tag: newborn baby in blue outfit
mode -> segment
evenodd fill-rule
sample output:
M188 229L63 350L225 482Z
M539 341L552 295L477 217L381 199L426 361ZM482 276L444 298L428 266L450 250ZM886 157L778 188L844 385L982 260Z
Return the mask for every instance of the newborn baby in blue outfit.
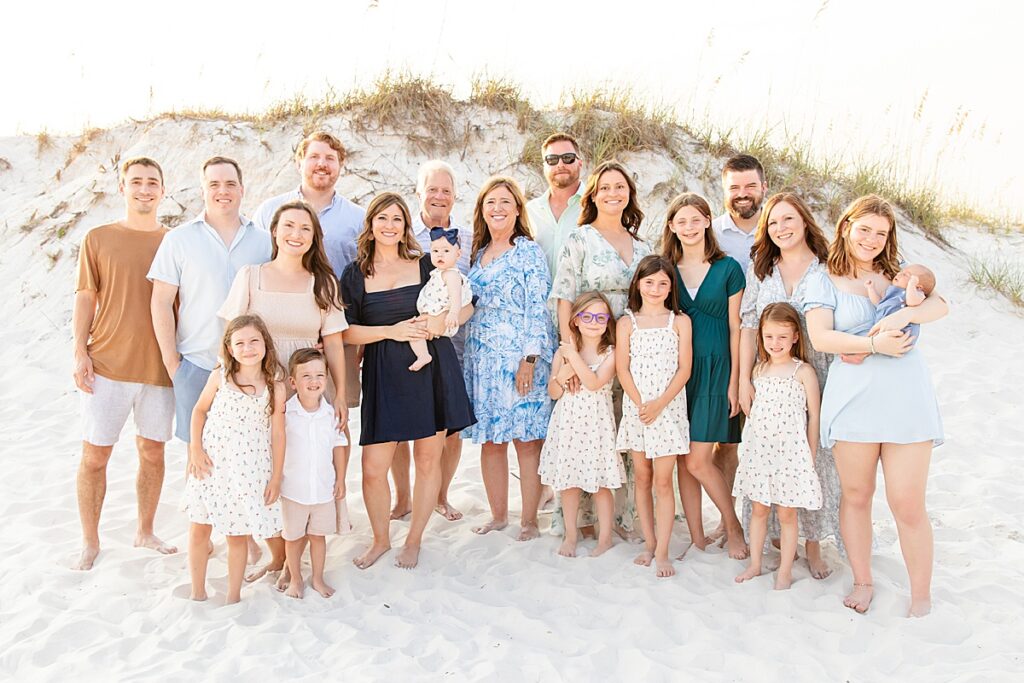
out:
M936 282L933 272L925 266L917 264L904 266L896 275L881 298L871 284L866 285L867 293L869 298L876 308L874 322L877 323L886 316L908 306L919 306L933 290ZM913 338L915 345L919 334L919 325L914 323L907 326L904 331L909 332Z

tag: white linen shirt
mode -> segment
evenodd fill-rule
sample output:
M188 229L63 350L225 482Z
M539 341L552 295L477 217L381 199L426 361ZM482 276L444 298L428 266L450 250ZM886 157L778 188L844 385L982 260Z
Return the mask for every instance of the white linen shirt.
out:
M356 255L356 240L363 228L365 213L364 209L336 192L331 201L318 215L324 237L324 249L336 277L340 278L346 266L354 260ZM257 226L269 232L271 222L274 212L287 201L301 200L305 201L300 188L268 199L259 206L253 220Z
M581 214L581 201L583 190L583 184L581 181L575 194L570 198L566 207L557 220L550 207L550 187L541 195L525 204L535 240L544 251L550 274L553 282L558 266L558 261L567 236L578 229L578 220Z
M722 250L729 256L738 262L745 273L750 261L750 252L755 240L756 227L749 233L743 231L734 222L730 214L726 213L714 219L712 223L712 228Z
M240 217L241 225L229 247L206 221L203 213L191 221L171 230L164 238L146 277L151 281L161 281L178 287L179 308L177 313L176 348L185 360L208 372L216 366L225 322L216 315L227 296L237 272L242 266L265 263L270 260L271 248L269 234L244 217Z
M319 408L311 413L302 406L297 394L287 401L285 413L286 445L281 492L281 496L302 505L315 505L333 501L336 475L333 458L333 448L348 445L344 434L337 431L335 411L322 396Z

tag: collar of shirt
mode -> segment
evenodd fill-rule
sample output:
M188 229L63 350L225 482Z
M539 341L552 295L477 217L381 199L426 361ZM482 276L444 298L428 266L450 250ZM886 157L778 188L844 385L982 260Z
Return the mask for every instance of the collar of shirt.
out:
M257 229L254 222L239 212L239 216L240 227L233 240L231 247L233 247L251 230ZM184 225L197 224L210 231L220 240L219 234L216 231L205 219L205 210Z
M321 210L319 211L318 216L322 216L329 211L335 208L345 200L337 191L334 191L330 203ZM308 203L303 194L302 193L302 187L301 185L295 190L294 199L300 200Z
M584 183L580 180L576 191L569 199L567 206L572 204L574 199L577 204L581 202L584 189ZM552 192L550 186L539 196L543 201L543 205L550 211L550 199Z
M321 396L319 407L315 411L309 412L300 402L297 394L286 402L286 413L290 413L306 417L310 419L316 418L324 415L333 414L333 409L323 396Z
M739 228L736 224L730 213L727 212L719 217L720 225L722 230L726 230L738 233L746 238L748 236L753 237L756 230L751 230L749 233Z

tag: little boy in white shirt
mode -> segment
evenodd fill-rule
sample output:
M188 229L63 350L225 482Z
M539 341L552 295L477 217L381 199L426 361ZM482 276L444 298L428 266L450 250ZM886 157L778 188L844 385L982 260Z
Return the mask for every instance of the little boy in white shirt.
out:
M325 582L326 535L339 533L339 511L344 506L346 461L347 438L338 428L334 410L324 397L327 381L327 367L323 353L313 348L305 348L293 353L288 364L289 383L296 393L285 405L286 447L281 493L283 524L282 536L286 543L286 559L290 580L285 591L289 597L303 598L304 581L301 572L301 558L308 538L312 571L312 588L326 598L334 595L334 589Z

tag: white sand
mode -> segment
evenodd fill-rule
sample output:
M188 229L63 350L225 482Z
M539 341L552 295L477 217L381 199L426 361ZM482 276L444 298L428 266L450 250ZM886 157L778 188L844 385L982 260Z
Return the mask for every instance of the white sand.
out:
M166 164L168 193L161 213L195 215L200 207L196 168L204 157L218 151L239 157L248 180L246 208L299 182L288 159L300 126L288 124L260 132L248 124L165 122L124 126L103 134L54 181L74 140L62 139L38 156L35 138L0 139L0 205L4 217L0 313L0 467L0 677L15 680L234 680L240 677L367 680L565 680L590 675L600 680L805 680L998 681L1024 671L1024 521L1020 501L1024 489L1022 399L1024 321L1004 300L966 284L965 255L996 252L1021 258L1021 239L954 230L955 250L943 251L911 230L900 233L906 256L930 264L954 307L948 319L924 327L921 347L929 361L945 420L947 444L936 451L928 491L936 541L933 615L906 621L908 586L892 521L880 487L876 500L875 601L868 615L858 616L840 604L852 576L844 565L825 581L814 581L801 561L792 590L774 594L770 575L739 586L732 579L744 567L721 551L690 552L670 580L631 564L637 548L621 542L602 558L560 559L551 536L523 545L514 541L515 527L480 538L468 530L488 515L475 447L467 447L451 498L468 516L452 524L435 515L427 530L420 568L409 572L392 567L393 553L365 572L350 565L370 537L359 488L359 458L354 457L348 479L355 534L329 543L327 580L339 590L329 601L309 590L301 602L273 591L269 578L244 589L242 604L220 608L227 573L223 541L210 564L211 602L190 603L185 553L167 557L131 547L135 527L134 458L130 425L113 456L101 529L103 550L93 572L71 571L81 538L74 491L80 444L77 397L71 380L70 317L76 247L85 229L120 214L111 159L148 152ZM395 135L358 136L335 120L353 154L339 189L359 202L392 185L411 198L417 164L426 157L402 146ZM523 138L505 116L476 114L489 138L449 157L463 177L457 215L465 217L483 177L499 170L529 177L504 161L517 156ZM156 533L184 550L188 524L177 506L183 484L184 448L177 442L168 447L167 474ZM664 157L629 157L645 195L659 183L701 190L695 178L678 178ZM652 220L660 214L670 191L644 197ZM60 239L54 231L79 211L83 217ZM676 525L673 552L686 547L685 525ZM393 544L402 543L409 522L393 523ZM50 217L27 232L21 229L33 213ZM718 517L705 497L706 525L710 531ZM713 205L721 201L716 187L706 188ZM710 161L695 154L691 169ZM518 510L518 491L512 488L511 507Z

